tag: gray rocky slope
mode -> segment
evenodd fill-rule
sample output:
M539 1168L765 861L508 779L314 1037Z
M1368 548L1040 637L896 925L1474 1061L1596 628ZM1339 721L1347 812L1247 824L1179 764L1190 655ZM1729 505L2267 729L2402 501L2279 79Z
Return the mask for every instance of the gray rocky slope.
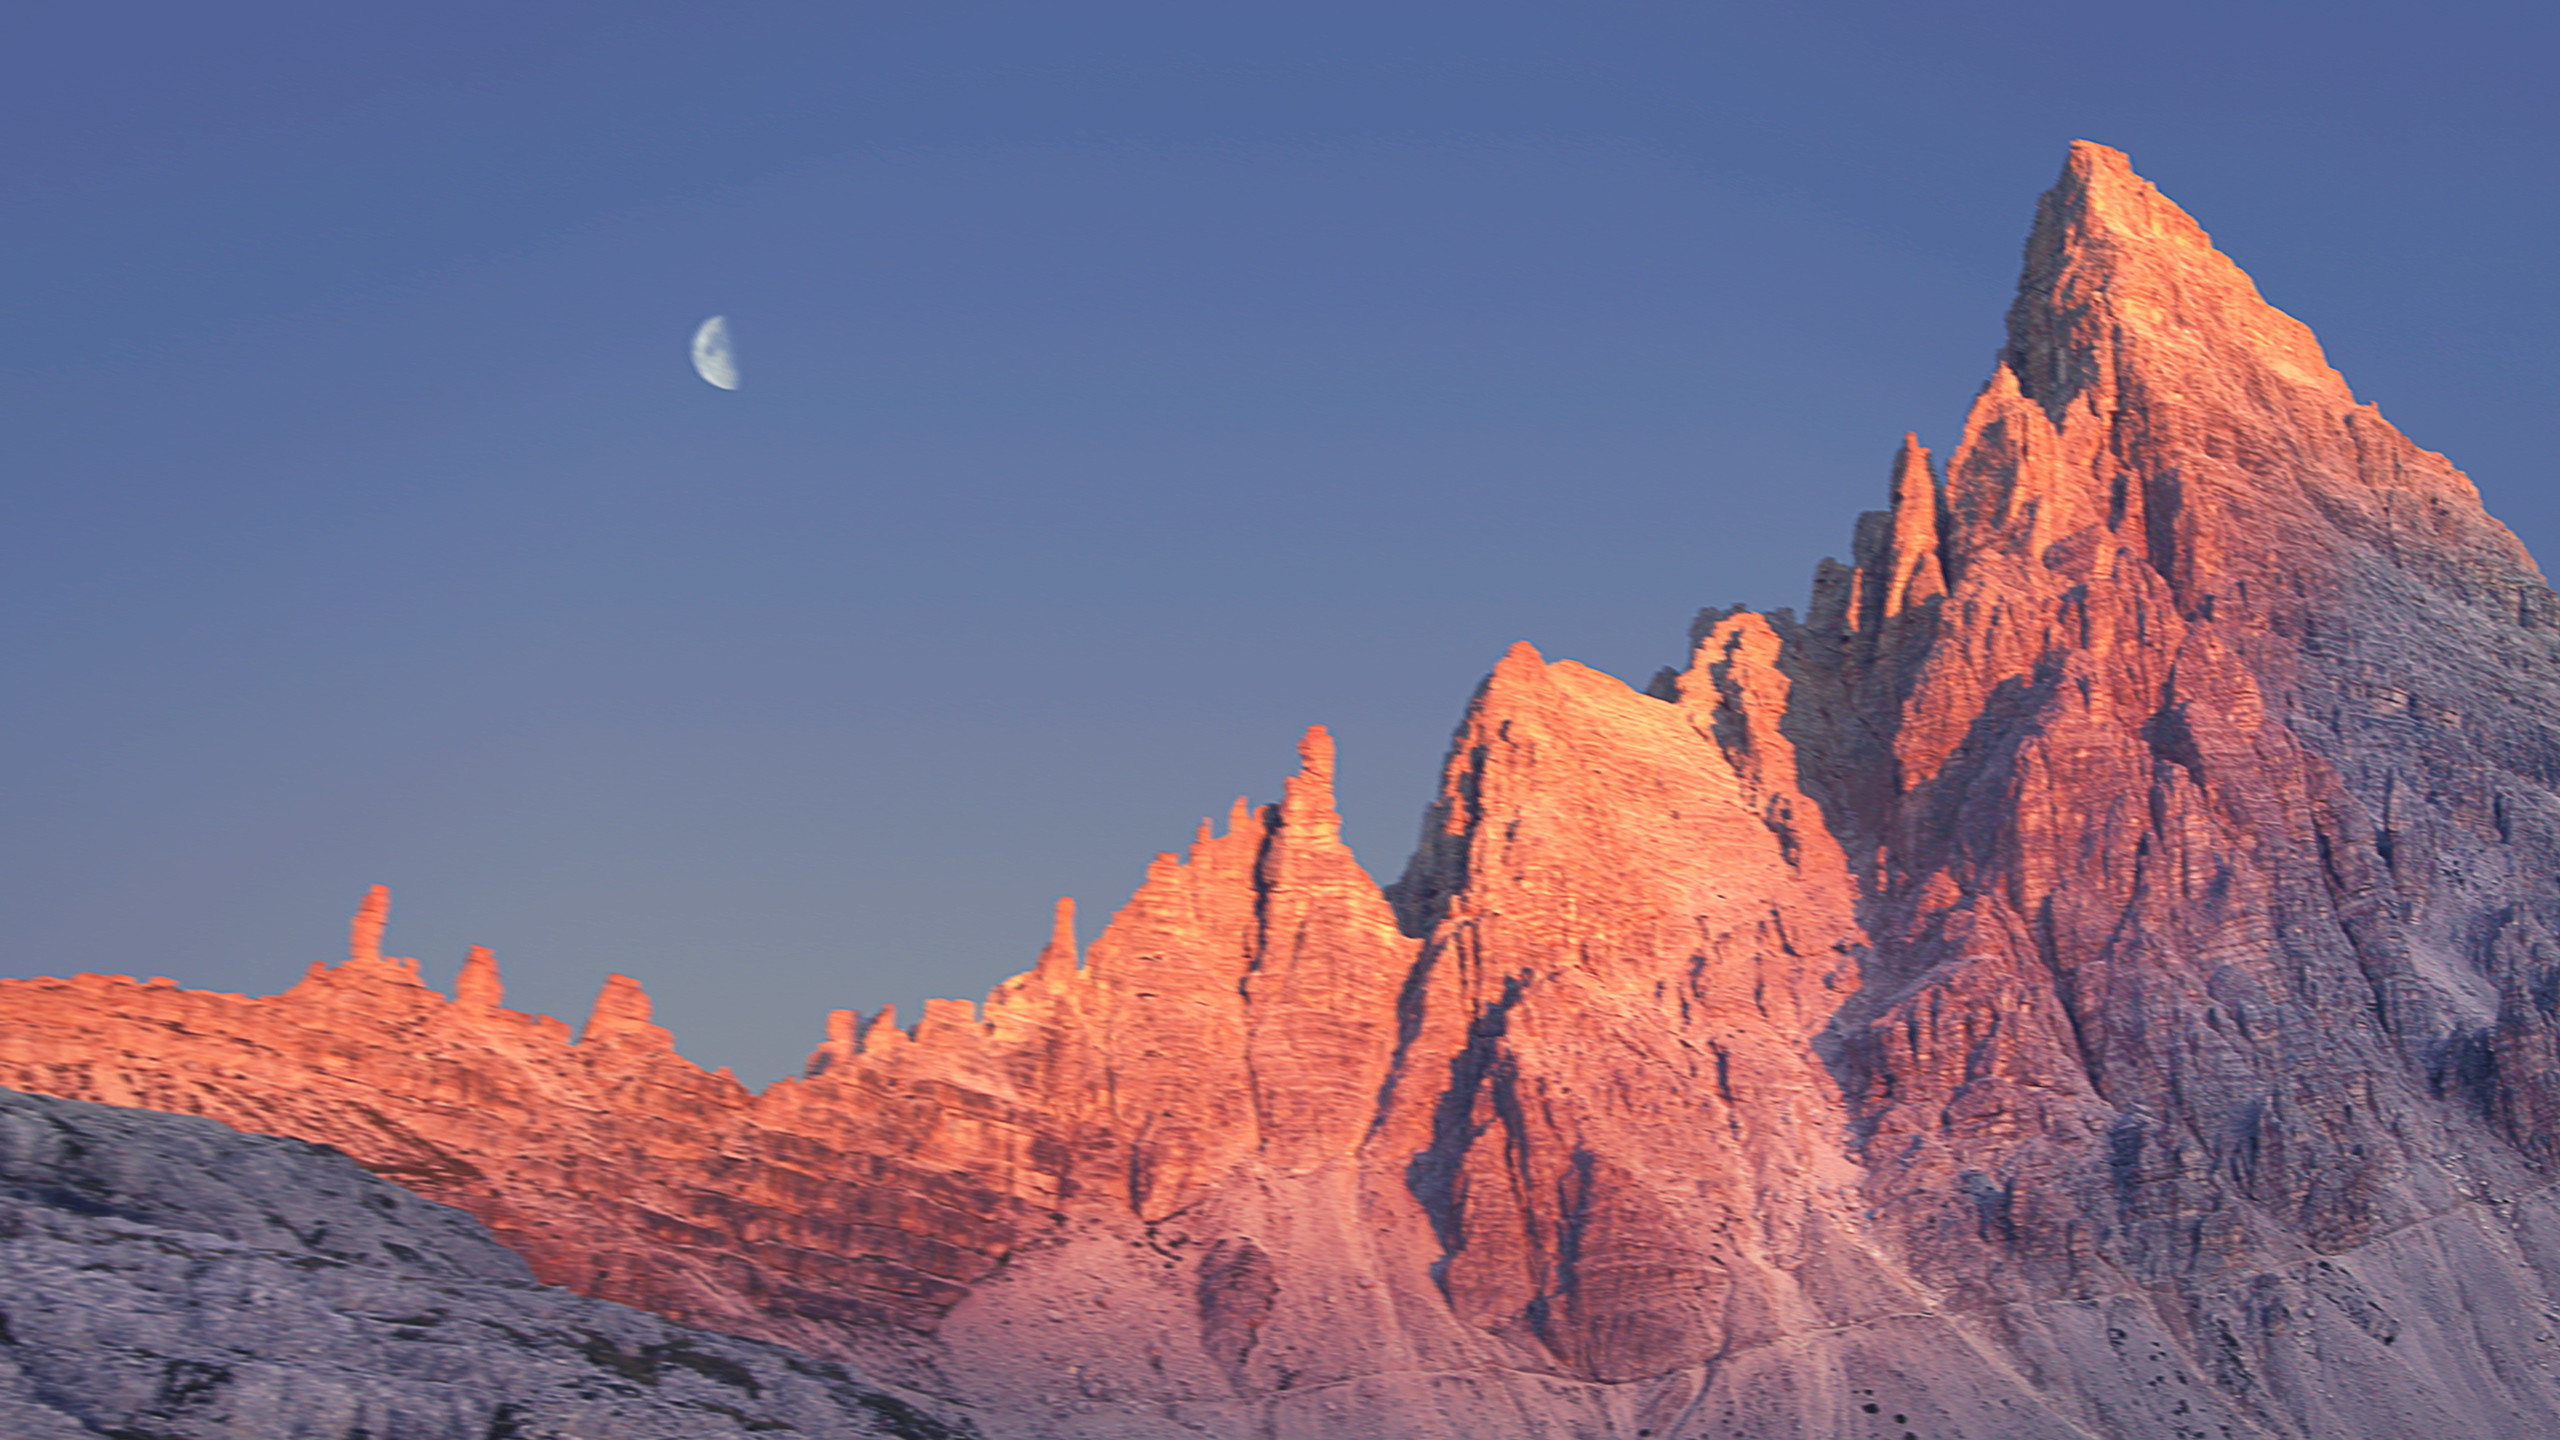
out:
M209 1120L0 1091L0 1437L10 1440L707 1440L744 1435L962 1440L974 1432L921 1403L868 1384L842 1366L760 1343L716 1335L533 1282L522 1261L461 1212L420 1199L320 1145L241 1133Z

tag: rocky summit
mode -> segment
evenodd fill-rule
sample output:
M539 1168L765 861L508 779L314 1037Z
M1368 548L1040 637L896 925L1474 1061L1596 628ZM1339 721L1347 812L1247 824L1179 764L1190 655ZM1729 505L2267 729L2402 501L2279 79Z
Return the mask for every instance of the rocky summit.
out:
M2399 435L2189 218L2105 147L2081 143L2038 208L2004 350L1944 463L1907 441L1844 563L1822 565L1807 612L1702 614L1689 658L1644 688L1516 646L1473 697L1403 877L1381 889L1338 838L1328 737L1311 732L1281 802L1204 825L1081 950L1068 913L1035 967L976 1004L935 1001L912 1026L837 1011L805 1075L756 1093L682 1060L633 981L611 980L582 1031L506 1008L496 965L476 951L449 998L381 949L384 896L359 915L350 958L266 999L94 976L0 983L0 1084L317 1141L484 1223L552 1285L842 1364L957 1405L987 1437L1715 1438L2505 1440L2560 1432L2560 601L2457 469Z

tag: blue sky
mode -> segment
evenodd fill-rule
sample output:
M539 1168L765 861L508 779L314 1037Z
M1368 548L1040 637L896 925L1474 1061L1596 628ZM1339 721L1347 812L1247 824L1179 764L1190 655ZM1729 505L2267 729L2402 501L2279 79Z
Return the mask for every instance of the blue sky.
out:
M1031 960L1056 894L1083 900L1089 935L1145 866L1238 792L1272 799L1302 725L1337 730L1349 837L1382 878L1400 868L1447 735L1476 679L1515 638L1642 681L1704 604L1788 605L1881 493L1902 430L1943 446L1988 368L2032 203L2074 137L2112 143L2202 220L2394 422L2465 467L2530 545L2560 547L2547 432L2555 382L2553 21L2527 5L1521 4L449 4L87 3L20 5L0 27L5 529L1 529L0 974L109 970L262 993L334 953L364 885L395 887L393 946L444 979L472 941L497 948L518 1004L578 1018L608 969L640 976L689 1055L761 1079L796 1066L829 1009L972 995ZM730 395L690 375L685 341L710 313L729 315L747 383Z

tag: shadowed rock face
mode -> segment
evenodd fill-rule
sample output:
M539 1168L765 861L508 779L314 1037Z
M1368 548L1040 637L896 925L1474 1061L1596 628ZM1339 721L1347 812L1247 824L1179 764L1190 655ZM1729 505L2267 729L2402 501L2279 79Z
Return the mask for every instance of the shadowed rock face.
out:
M585 1034L503 1009L494 965L475 957L449 1002L379 952L380 913L360 918L352 959L263 1001L95 977L0 984L0 1081L323 1140L484 1220L550 1280L706 1325L860 1359L975 1402L1001 1436L1798 1436L2518 1436L2560 1432L2560 1213L2545 1186L2560 1131L2560 602L2460 474L2357 402L2311 338L2112 150L2081 144L2040 206L2006 346L1943 470L1908 441L1846 564L1824 563L1807 615L1703 614L1690 660L1644 690L1517 646L1474 698L1407 873L1382 893L1339 843L1321 731L1280 806L1238 810L1169 857L1081 958L1070 928L980 1009L937 1001L912 1032L839 1012L807 1076L755 1095L680 1060L629 981L609 985Z
M207 1121L0 1091L0 1432L16 1440L232 1440L337 1440L364 1434L415 1440L698 1440L784 1432L835 1439L970 1440L965 1424L806 1356L671 1325L657 1317L533 1284L522 1262L463 1214L421 1200L317 1146L239 1133Z

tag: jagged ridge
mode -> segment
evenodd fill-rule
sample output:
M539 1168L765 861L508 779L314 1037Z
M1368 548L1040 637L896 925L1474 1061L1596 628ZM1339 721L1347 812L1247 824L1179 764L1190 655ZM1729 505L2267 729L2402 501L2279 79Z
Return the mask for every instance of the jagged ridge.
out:
M2039 208L2006 347L1943 471L1910 439L1846 566L1825 562L1807 615L1704 614L1689 662L1643 692L1518 646L1474 698L1407 873L1382 894L1339 843L1321 731L1285 798L1168 857L1080 960L1069 929L982 1008L935 1001L912 1033L838 1012L808 1077L754 1095L678 1060L629 981L610 983L585 1034L501 1009L494 965L475 957L450 1003L379 954L377 913L347 963L263 1002L94 977L8 984L0 1080L323 1139L485 1219L552 1279L708 1324L875 1360L986 1405L1009 1435L1798 1435L2521 1435L2560 1429L2560 1394L2540 1360L2560 1309L2560 1232L2546 1186L2560 1060L2558 602L2460 474L2357 402L2311 339L2115 151L2082 143Z

